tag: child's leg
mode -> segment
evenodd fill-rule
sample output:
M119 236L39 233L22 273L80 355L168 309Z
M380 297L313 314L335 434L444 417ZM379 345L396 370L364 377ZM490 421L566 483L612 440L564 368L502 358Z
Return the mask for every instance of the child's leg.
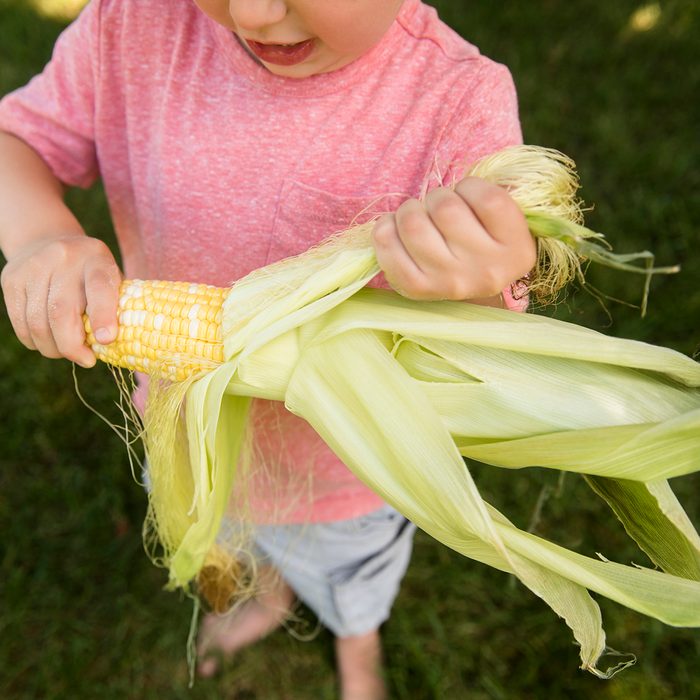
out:
M335 636L336 661L342 700L383 700L387 695L383 677L381 643L378 628L387 619L410 558L412 540L415 527L392 508L386 506L372 513L349 520L303 526L263 527L256 534L256 544L279 569L297 595Z
M198 645L199 664L197 673L202 677L210 677L218 671L218 659L212 653L218 652L228 656L232 655L242 648L262 638L278 627L287 616L294 599L294 593L273 568L268 566L261 569L259 582L262 590L256 598L248 601L232 613L224 616L211 613L205 616L200 631Z
M335 642L336 659L342 700L383 700L387 697L382 670L382 655L379 631L376 629L368 633L356 636L338 637Z
M198 647L200 658L199 673L205 677L217 671L217 660L208 658L213 650L231 654L275 629L285 618L296 594L335 636L338 671L343 700L358 698L365 700L383 699L386 695L381 670L381 646L378 628L387 619L410 558L412 538L415 528L394 510L386 506L374 512L351 520L307 525L261 526L255 532L255 545L264 559L272 564L264 569L267 583L260 596L229 616L207 616L202 626Z

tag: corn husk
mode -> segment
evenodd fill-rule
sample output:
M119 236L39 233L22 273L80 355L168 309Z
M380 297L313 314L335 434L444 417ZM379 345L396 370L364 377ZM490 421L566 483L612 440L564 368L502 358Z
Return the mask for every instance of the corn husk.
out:
M454 302L415 303L388 291L363 288L378 270L369 241L370 224L334 238L303 255L251 274L231 289L224 306L225 364L191 383L180 393L186 420L164 419L179 403L161 393L152 402L146 441L153 481L151 524L159 536L172 587L189 588L210 557L231 490L247 464L246 427L250 396L277 400L308 422L361 480L434 538L462 554L514 575L568 623L580 647L581 667L606 678L616 670L596 667L606 643L599 610L589 590L671 625L700 626L699 537L666 481L700 469L700 365L679 353L634 341L610 337L553 319ZM535 466L583 473L661 571L628 566L582 555L520 529L481 497L464 457L512 470ZM531 148L485 160L473 172L509 187L533 224L534 236L555 230L544 269L558 268L558 250L570 277L586 254L603 250L599 236L582 228L569 181L561 173L567 159ZM599 259L630 265L606 251ZM170 446L183 443L188 447L175 454Z

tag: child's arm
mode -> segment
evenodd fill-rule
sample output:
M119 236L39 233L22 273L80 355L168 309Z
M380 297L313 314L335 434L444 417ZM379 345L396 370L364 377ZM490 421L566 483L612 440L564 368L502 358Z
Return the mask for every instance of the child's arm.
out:
M442 187L430 191L423 202L411 198L400 206L396 213L382 217L374 229L373 240L379 264L392 287L408 298L424 300L470 300L493 305L501 305L501 291L534 268L536 260L536 246L521 210L504 189L480 179L469 177L460 181L453 190Z
M36 152L24 142L8 133L0 132L0 247L7 261L0 278L10 320L19 339L26 346L48 357L65 357L84 366L92 366L95 362L94 355L84 343L85 337L82 315L86 308L93 328L103 329L104 343L116 338L118 289L121 275L113 256L103 241L87 236L79 223L63 201L63 186Z

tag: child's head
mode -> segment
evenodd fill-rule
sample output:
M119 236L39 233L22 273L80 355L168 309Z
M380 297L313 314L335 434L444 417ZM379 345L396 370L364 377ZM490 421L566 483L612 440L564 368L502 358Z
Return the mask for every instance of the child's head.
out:
M198 7L217 22L233 31L252 55L271 72L288 77L301 78L338 69L358 58L378 42L397 16L403 0L194 0Z

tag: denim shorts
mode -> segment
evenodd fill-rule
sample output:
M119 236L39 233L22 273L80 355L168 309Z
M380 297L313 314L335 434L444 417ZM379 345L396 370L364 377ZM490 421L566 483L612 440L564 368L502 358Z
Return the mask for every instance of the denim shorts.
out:
M378 628L388 617L410 560L415 526L390 506L386 505L376 511L350 520L299 525L258 526L253 533L256 554L261 564L272 564L304 603L316 614L320 622L338 637L361 635Z

